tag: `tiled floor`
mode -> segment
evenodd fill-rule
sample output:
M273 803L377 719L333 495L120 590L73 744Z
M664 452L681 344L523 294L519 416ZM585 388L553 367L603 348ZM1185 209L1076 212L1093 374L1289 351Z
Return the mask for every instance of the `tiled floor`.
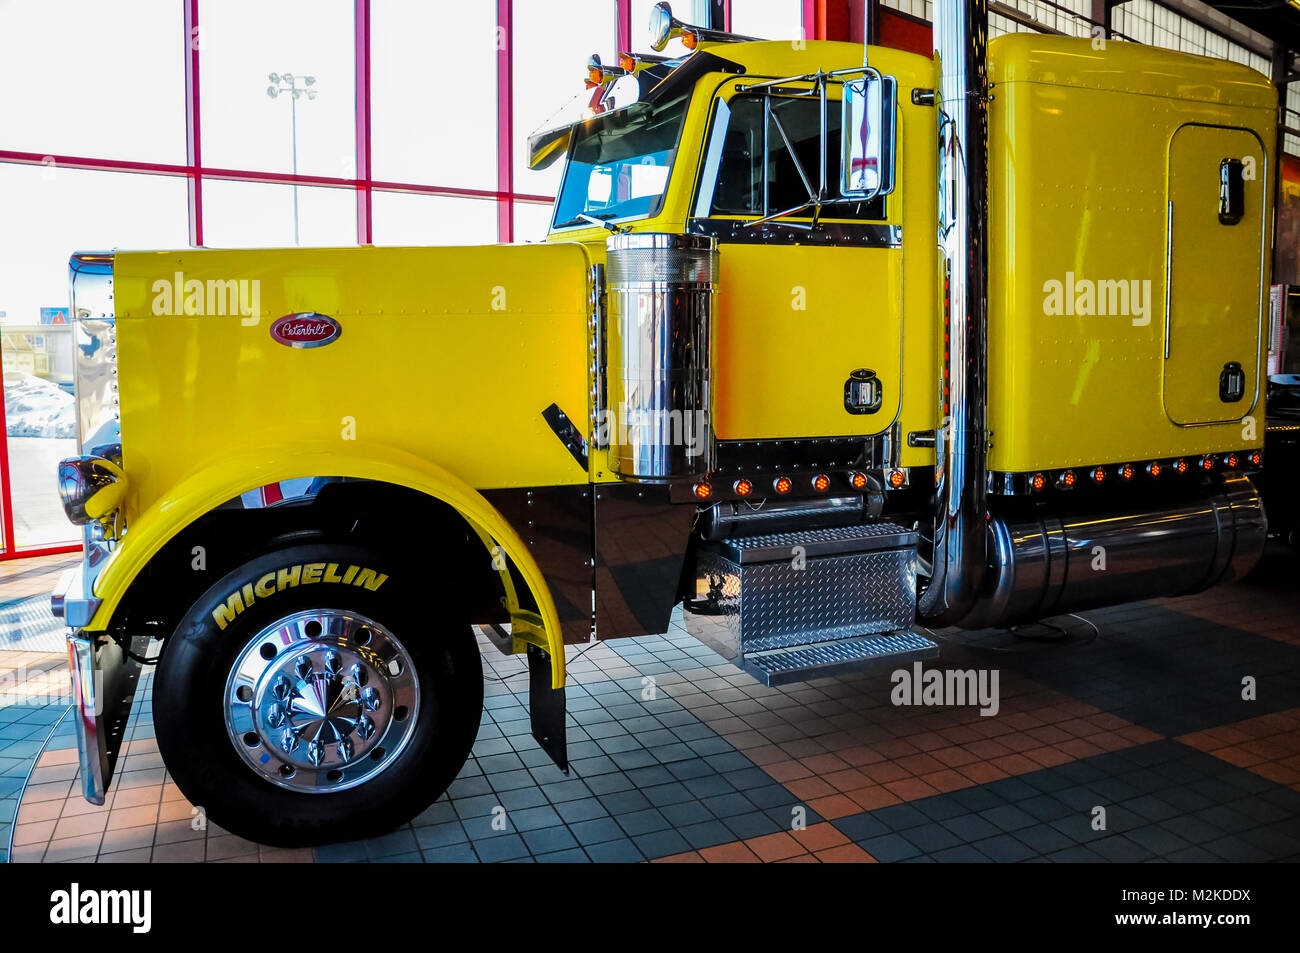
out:
M755 862L1219 860L1300 860L1300 599L1294 585L1300 558L1276 548L1250 581L1207 594L1085 613L1100 631L1074 619L1062 620L1066 636L1038 626L1012 633L943 631L944 654L926 668L997 670L1001 709L987 718L974 707L908 707L891 704L889 672L849 676L772 689L759 685L674 626L667 635L615 641L570 651L569 776L561 775L529 735L524 664L483 647L491 678L475 755L446 795L413 822L380 838L296 852L258 847L206 823L168 780L153 744L147 681L140 694L121 773L104 808L90 807L79 796L71 734L60 703L13 689L20 704L0 708L0 812L0 825L13 814L12 861L582 861ZM24 652L22 663L37 671L53 657ZM1253 680L1256 700L1243 700L1243 679ZM15 668L19 653L0 652L0 663ZM0 579L0 607L15 597Z

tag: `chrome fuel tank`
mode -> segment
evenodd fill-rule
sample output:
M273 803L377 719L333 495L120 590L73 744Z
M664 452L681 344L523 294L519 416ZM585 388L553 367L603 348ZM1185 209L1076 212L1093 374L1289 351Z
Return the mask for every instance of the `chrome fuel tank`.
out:
M1053 615L1159 597L1189 594L1245 576L1263 554L1267 525L1260 496L1246 475L1232 474L1198 494L1179 501L1125 510L1070 515L1046 514L1028 518L1004 518L996 514L987 522L989 569L976 608L958 623L968 629L1013 625Z

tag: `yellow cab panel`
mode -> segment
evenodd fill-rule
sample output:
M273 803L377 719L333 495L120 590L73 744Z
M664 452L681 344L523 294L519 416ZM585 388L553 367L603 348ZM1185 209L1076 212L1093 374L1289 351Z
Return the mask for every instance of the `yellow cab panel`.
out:
M1267 78L1244 66L1116 41L1095 50L1090 40L1008 34L991 41L989 328L989 469L1013 472L1198 454L1261 445L1263 435L1242 418L1262 412L1259 323L1264 313L1260 225L1271 217L1271 199L1264 185L1271 174L1276 95ZM1258 178L1245 183L1246 218L1232 228L1218 224L1219 166L1224 158L1244 159ZM1166 358L1166 276L1170 199L1174 208L1171 352ZM1230 403L1219 398L1220 373L1228 361L1241 364L1245 393ZM1216 133L1188 133L1190 128L1220 128Z

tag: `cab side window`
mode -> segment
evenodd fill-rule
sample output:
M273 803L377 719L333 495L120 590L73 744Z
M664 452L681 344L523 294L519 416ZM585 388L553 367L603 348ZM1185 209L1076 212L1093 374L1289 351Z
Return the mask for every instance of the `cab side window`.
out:
M729 116L721 110L713 134L724 136L708 214L761 217L796 208L809 202L810 187L815 194L821 180L820 104L818 99L775 96L735 96L730 102ZM840 172L840 103L831 101L827 110L826 184L829 195L837 192ZM830 219L884 220L884 197L867 202L823 205L821 216ZM796 218L811 217L811 208L792 214Z

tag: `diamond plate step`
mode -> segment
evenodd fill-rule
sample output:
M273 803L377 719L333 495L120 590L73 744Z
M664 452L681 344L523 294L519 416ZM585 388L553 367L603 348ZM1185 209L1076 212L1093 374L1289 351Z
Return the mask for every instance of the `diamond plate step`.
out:
M773 561L789 561L794 547L799 545L807 558L915 547L919 536L917 532L889 522L878 522L858 525L729 538L720 542L720 551L725 557L738 564L743 565Z
M886 664L897 664L936 657L939 653L938 644L925 637L906 630L851 639L844 639L794 647L788 649L744 655L741 666L765 684L772 686L824 677Z

